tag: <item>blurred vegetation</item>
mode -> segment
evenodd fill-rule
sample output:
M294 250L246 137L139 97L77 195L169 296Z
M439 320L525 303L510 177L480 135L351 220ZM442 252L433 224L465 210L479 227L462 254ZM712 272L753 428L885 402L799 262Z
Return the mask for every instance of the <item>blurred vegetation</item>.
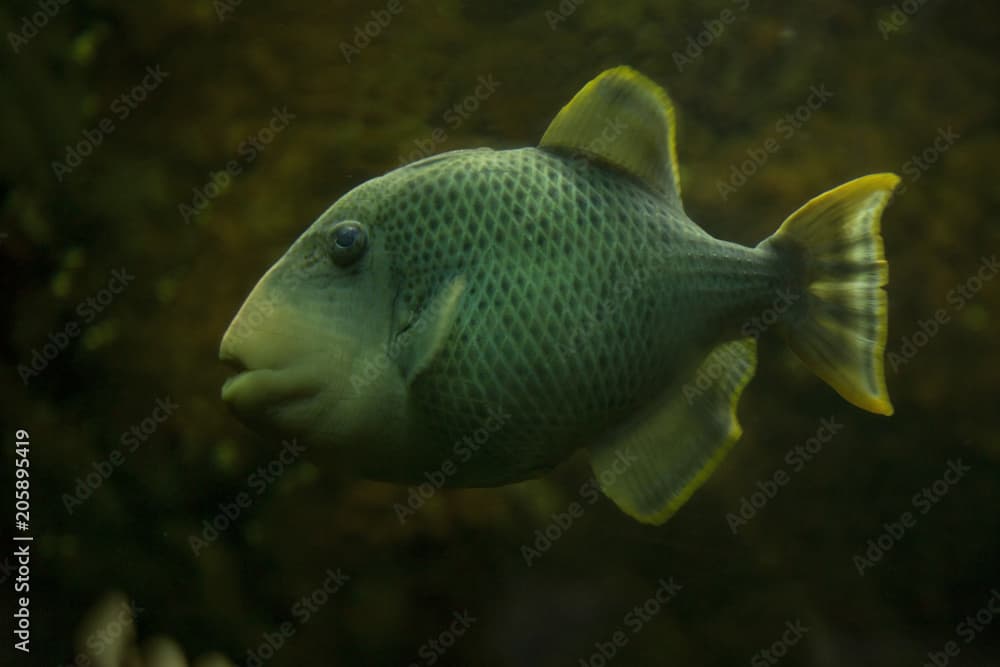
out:
M72 657L71 636L84 608L110 587L126 591L142 608L140 631L173 633L194 653L217 647L238 661L292 615L293 605L339 567L352 578L269 662L275 665L424 664L419 648L466 609L478 620L441 661L467 665L576 665L670 576L685 587L621 652L620 664L741 665L780 638L786 621L801 619L811 630L782 660L788 665L916 664L955 636L955 624L982 606L1000 581L1000 452L997 401L1000 281L987 281L959 309L948 296L1000 249L995 159L1000 154L998 32L993 5L928 2L909 17L890 4L826 0L798 5L774 2L495 2L402 0L399 14L382 2L253 2L76 0L59 8L27 42L11 42L40 5L16 0L0 7L0 132L0 257L4 438L20 427L32 433L35 649L31 664L61 664ZM888 377L897 415L885 420L853 409L798 364L778 340L763 344L759 372L740 406L745 437L711 481L662 529L636 525L602 498L529 568L520 549L578 496L590 470L578 457L549 478L504 489L441 491L402 526L392 508L408 496L404 487L358 481L346 470L318 469L306 454L196 558L188 542L281 446L251 434L228 415L217 396L228 371L216 361L219 336L256 278L325 207L353 186L396 166L443 127L446 137L433 150L532 145L575 90L605 67L630 64L669 88L679 110L682 177L688 214L717 236L753 245L808 198L855 176L888 169L903 174L906 187L884 216L891 273L890 352L898 353L938 308L950 319ZM972 469L871 569L859 577L852 560L958 457ZM734 536L725 519L753 492L831 415L845 428ZM64 497L168 396L179 405L82 504L67 512ZM41 372L24 382L17 369L73 321L81 330ZM444 113L472 93L481 74L501 82L497 92L453 128ZM732 193L719 196L732 171L772 137L781 146ZM962 648L962 664L993 664L1000 654L996 625ZM78 306L107 287L116 269L136 277L88 322ZM787 137L778 123L806 102L814 85L834 93ZM917 170L914 161L949 127L959 138ZM295 118L265 146L258 133L284 107ZM90 155L66 173L52 166L94 135ZM358 27L391 16L346 63L344 43L356 46ZM167 75L132 108L131 91L157 66ZM713 22L722 32L677 59ZM198 192L211 201L187 221L182 206L197 207ZM218 180L234 159L241 173Z

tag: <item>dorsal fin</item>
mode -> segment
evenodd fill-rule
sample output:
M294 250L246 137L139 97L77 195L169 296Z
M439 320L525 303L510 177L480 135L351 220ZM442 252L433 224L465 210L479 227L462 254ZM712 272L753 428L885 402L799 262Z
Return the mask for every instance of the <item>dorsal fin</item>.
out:
M651 80L629 67L622 66L607 70L585 85L555 117L540 141L539 147L569 151L602 160L633 175L657 191L681 204L681 192L675 145L675 116L674 107L667 93Z

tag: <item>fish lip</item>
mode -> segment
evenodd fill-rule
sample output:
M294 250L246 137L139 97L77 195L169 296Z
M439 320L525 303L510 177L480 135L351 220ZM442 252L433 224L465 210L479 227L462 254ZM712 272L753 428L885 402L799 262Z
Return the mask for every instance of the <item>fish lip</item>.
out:
M223 401L229 403L227 396L231 396L230 388L233 383L239 380L246 372L237 372L224 380L221 390L221 397Z
M251 369L245 368L229 377L223 382L220 397L230 410L242 419L251 418L257 410L263 409L285 401L292 397L282 397L282 400L277 400L272 396L265 400L258 398L247 398L245 392L241 393L239 388L248 382L260 379L265 381L276 373L270 369Z
M222 362L231 368L235 372L224 380L221 390L221 399L233 408L233 385L256 372L256 370L249 367L246 362L225 345L225 340L220 347L218 358Z
M231 375L224 380L221 390L221 399L226 403L232 407L233 403L232 399L233 393L233 385L248 374L251 371L245 370L241 370Z
M259 411L268 411L281 408L315 396L322 388L318 382L303 382L295 375L301 367L249 368L237 359L235 363L239 371L225 380L221 389L221 397L231 410L242 418L251 417ZM244 389L245 385L252 382L248 391ZM264 391L259 392L262 386Z
M248 368L244 361L237 355L223 345L224 346L220 346L218 357L220 361L233 368L239 373L244 371Z
M224 346L224 345L220 347L218 358L221 361L235 371L235 372L224 381L221 392L222 400L228 403L227 397L227 393L231 395L231 391L227 391L231 386L235 382L252 371L242 359Z

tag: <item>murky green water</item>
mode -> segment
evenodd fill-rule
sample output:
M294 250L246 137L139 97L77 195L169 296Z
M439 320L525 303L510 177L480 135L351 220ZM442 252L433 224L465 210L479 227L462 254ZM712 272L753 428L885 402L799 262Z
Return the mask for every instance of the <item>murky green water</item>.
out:
M30 459L30 525L1 531L34 541L3 540L3 598L30 596L30 655L15 650L18 604L4 618L8 664L69 665L82 647L108 658L113 639L133 616L141 640L160 633L175 637L192 656L217 649L238 665L1000 665L1000 449L997 417L1000 229L994 163L1000 151L996 12L989 3L725 2L392 0L278 3L246 0L143 2L7 2L0 11L0 212L3 432L4 502L14 510L18 460ZM598 71L628 63L668 88L678 108L681 174L687 212L715 236L753 245L807 199L853 177L886 170L900 174L904 184L883 217L891 273L887 377L896 413L887 419L852 408L802 366L776 336L762 339L759 370L739 406L745 436L708 482L670 522L658 529L633 522L596 491L583 454L544 479L498 489L440 490L360 481L349 469L318 465L319 456L252 433L226 412L218 391L230 371L217 361L219 337L256 279L318 214L351 187L406 162L453 148L533 146L560 107ZM126 596L98 624L76 632L89 608L112 589ZM14 554L30 543L26 579Z

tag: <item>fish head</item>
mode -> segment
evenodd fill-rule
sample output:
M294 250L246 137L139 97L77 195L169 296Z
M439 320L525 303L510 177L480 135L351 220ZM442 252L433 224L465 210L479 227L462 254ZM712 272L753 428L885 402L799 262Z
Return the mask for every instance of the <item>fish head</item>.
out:
M391 456L402 441L405 387L386 357L385 347L390 335L393 292L390 285L384 226L380 215L379 178L355 188L323 213L261 278L242 305L223 336L218 356L239 371L222 385L222 398L242 421L259 431L300 438L305 444L352 451L364 467L364 459Z

